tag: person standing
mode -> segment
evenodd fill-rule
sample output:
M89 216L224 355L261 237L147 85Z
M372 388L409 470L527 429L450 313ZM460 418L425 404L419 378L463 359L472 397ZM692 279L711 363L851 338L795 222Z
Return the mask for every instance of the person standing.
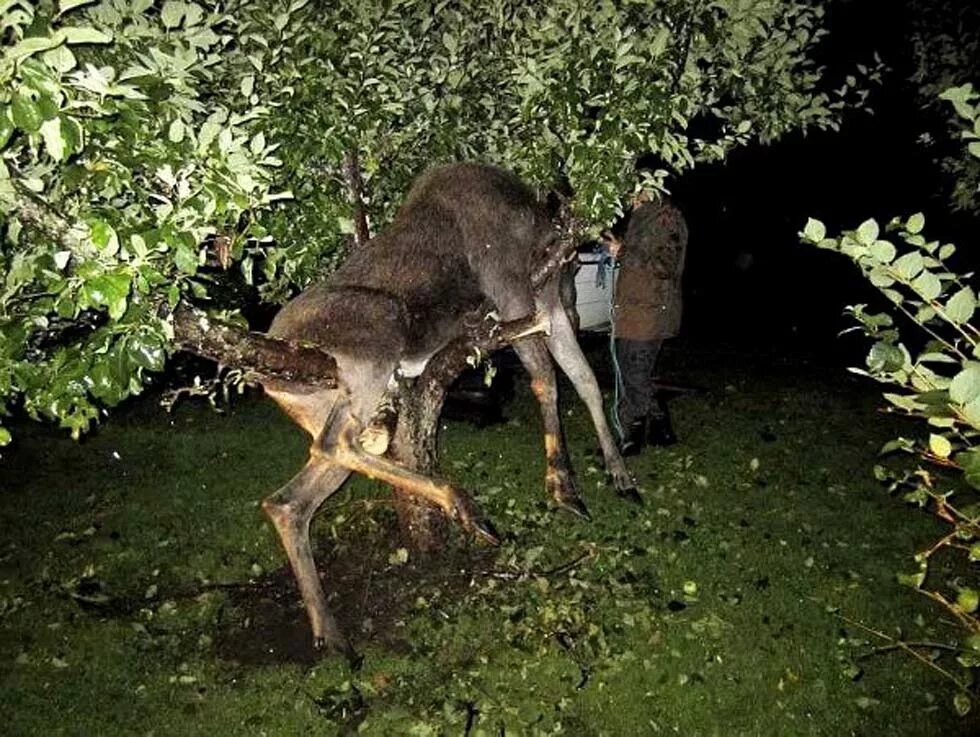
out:
M681 285L689 231L683 215L669 197L661 194L659 199L638 196L621 238L614 232L606 235L607 246L620 265L613 309L613 326L620 384L620 394L616 409L622 433L620 448L622 455L635 455L646 445L665 446L677 442L666 403L654 384L654 371L664 341L677 335L680 328L683 302Z

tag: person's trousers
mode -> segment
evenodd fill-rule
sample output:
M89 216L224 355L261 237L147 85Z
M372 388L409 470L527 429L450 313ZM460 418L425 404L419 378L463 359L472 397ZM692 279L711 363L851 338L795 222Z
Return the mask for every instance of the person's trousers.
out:
M621 426L625 429L639 421L663 416L665 412L662 404L658 401L654 381L656 362L662 346L663 340L640 341L621 338L616 338L615 343L616 356L621 384L617 408L617 415Z

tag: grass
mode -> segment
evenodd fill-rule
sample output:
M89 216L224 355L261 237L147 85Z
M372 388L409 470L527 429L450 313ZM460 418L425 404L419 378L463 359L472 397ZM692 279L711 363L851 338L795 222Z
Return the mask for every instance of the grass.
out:
M680 445L646 452L632 463L646 502L641 508L621 502L604 484L584 408L567 396L564 411L572 460L595 521L588 523L551 509L544 497L540 422L525 382L520 382L505 424L482 429L450 422L443 431L443 473L470 490L506 537L499 550L470 545L458 532L444 557L403 561L385 488L355 479L328 502L314 526L318 558L338 614L366 659L355 674L338 658L316 658L277 539L258 508L259 500L290 477L305 459L305 437L267 401L256 396L234 404L224 416L188 402L168 416L149 399L122 409L94 435L77 444L42 426L17 426L17 443L0 463L0 712L8 735L212 735L216 734L519 735L969 735L980 729L976 716L955 717L947 682L900 651L860 658L881 642L836 615L912 640L952 641L934 607L895 581L895 572L912 569L911 554L940 532L935 522L885 495L870 474L877 449L897 428L875 412L874 389L825 366L690 348L667 354L669 375L705 390L672 402Z

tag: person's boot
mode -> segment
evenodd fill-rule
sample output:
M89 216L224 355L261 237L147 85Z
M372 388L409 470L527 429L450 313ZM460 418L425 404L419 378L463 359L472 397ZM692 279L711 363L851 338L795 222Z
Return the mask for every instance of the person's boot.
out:
M641 419L630 423L625 430L625 437L621 439L618 446L621 455L625 457L636 455L642 450L646 443L646 419Z
M670 415L665 402L659 398L657 402L659 410L658 414L652 415L648 418L646 440L649 445L663 447L672 445L678 442L676 435L671 424Z

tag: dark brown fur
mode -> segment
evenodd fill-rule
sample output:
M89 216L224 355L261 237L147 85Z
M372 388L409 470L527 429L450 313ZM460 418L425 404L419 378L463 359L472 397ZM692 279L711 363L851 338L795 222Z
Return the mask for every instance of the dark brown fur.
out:
M463 491L410 471L386 459L365 453L358 440L399 367L410 375L447 343L466 334L464 323L480 305L490 302L505 322L540 313L550 321L550 335L518 339L513 345L532 377L532 389L540 402L545 426L547 458L546 488L559 504L587 516L575 487L561 434L552 354L568 375L590 410L610 473L621 493L632 489L632 481L607 427L598 388L558 297L557 275L536 293L532 286L532 269L557 237L547 214L533 192L510 173L487 165L460 163L431 170L417 181L390 227L360 248L326 281L308 289L281 309L269 332L276 338L313 343L336 358L339 372L338 389L328 390L280 382L267 382L267 391L314 438L309 462L295 478L265 501L264 508L277 528L291 562L312 622L315 641L350 650L327 608L308 542L309 521L318 507L354 470L428 498L471 531L493 538Z

